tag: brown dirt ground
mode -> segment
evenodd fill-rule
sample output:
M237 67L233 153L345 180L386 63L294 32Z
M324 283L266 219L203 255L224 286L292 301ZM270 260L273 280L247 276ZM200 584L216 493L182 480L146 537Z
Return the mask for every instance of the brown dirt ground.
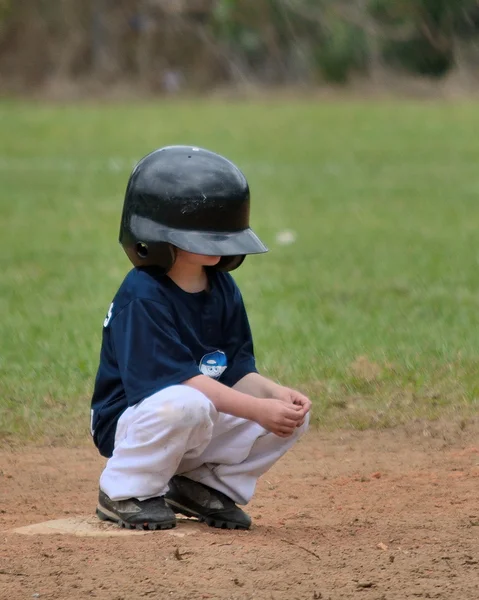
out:
M459 424L412 425L400 429L378 432L312 432L261 480L254 500L248 508L256 523L250 532L221 531L190 523L180 524L178 531L192 526L195 533L176 538L164 532L98 538L63 535L20 535L9 530L24 525L79 515L88 516L95 508L97 481L103 462L92 447L74 448L29 447L4 448L0 453L0 598L14 600L26 598L127 600L141 598L265 600L315 599L398 600L424 598L479 600L479 421Z

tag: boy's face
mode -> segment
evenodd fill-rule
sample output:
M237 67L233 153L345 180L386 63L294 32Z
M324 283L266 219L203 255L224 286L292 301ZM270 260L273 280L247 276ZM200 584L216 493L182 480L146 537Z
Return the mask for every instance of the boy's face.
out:
M180 263L196 265L201 266L213 266L217 264L221 260L221 256L210 256L192 253L176 248L176 263L180 262Z

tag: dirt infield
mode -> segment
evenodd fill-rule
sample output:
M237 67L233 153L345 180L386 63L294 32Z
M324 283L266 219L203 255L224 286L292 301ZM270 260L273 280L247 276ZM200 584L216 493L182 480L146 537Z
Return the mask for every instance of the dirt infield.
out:
M402 600L410 598L477 600L479 596L479 424L417 426L382 432L310 433L290 454L260 481L255 499L248 508L256 523L250 533L214 530L191 521L181 522L173 532L135 532L112 536L119 528L98 524L91 516L95 506L97 481L103 463L93 448L6 448L0 452L0 598L14 600L26 598L127 600L141 598L266 600L317 599ZM53 519L66 519L68 523L87 524L92 535L75 532L47 535L21 535L12 529Z

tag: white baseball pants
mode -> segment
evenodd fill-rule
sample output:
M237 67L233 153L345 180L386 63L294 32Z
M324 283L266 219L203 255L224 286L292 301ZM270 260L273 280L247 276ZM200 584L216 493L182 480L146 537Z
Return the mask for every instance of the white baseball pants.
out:
M224 493L238 504L247 504L253 496L257 480L263 474L288 450L307 429L308 420L288 438L281 438L266 430L255 422L218 412L211 401L202 393L188 386L179 385L169 387L147 398L135 406L127 408L118 421L113 455L108 461L100 479L100 488L113 500L135 498L142 500L163 495L167 492L169 479L176 474L184 475Z

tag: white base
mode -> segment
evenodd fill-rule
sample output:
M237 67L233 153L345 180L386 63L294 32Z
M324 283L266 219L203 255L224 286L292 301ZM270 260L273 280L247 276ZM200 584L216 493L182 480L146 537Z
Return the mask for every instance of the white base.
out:
M48 521L21 527L11 530L12 533L27 535L56 535L61 534L82 537L104 537L150 535L167 535L177 537L183 537L200 533L205 528L195 521L179 520L175 529L154 531L122 529L116 523L102 522L95 516L87 517L82 517L80 516Z

